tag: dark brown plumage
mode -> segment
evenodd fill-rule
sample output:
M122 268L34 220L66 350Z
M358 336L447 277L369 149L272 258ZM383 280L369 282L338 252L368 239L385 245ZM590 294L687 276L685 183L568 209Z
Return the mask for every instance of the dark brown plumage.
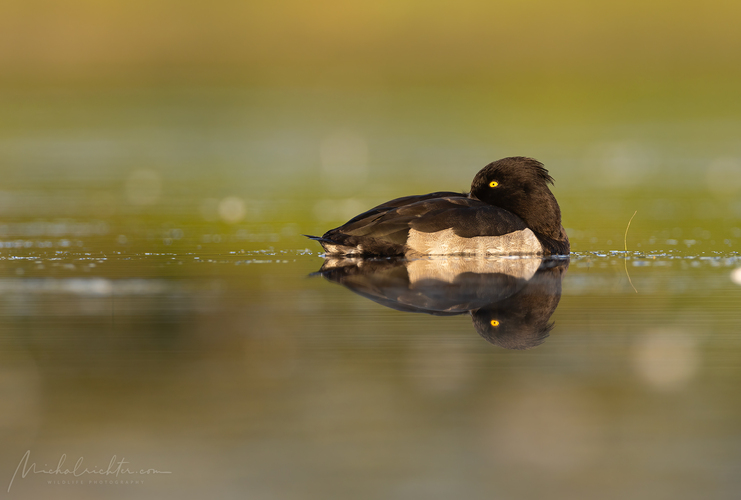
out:
M329 255L342 255L391 256L396 255L483 253L508 254L532 253L549 255L570 253L570 243L562 225L559 205L548 187L553 181L541 162L527 157L509 157L489 164L475 175L469 193L442 192L398 198L377 206L355 217L339 227L326 232L322 237L308 236L320 243Z

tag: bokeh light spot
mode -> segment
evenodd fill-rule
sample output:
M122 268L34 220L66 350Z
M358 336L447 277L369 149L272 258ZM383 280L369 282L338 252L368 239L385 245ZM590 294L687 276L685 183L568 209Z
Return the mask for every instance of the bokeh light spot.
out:
M230 196L221 200L218 205L218 213L222 220L228 223L236 223L243 219L246 213L246 209L244 201L240 198L234 196Z
M682 332L674 330L658 330L650 332L638 340L634 346L633 357L635 369L644 381L654 388L661 390L675 390L681 388L694 377L698 370L700 363L700 357L695 341Z
M142 206L151 205L155 203L159 200L161 193L161 177L159 173L150 169L141 169L133 171L126 180L125 189L126 199L133 205Z
M737 268L731 272L731 279L734 284L741 286L741 267Z
M706 171L706 181L708 189L714 194L721 196L734 194L741 191L741 161L736 158L719 158L710 164Z

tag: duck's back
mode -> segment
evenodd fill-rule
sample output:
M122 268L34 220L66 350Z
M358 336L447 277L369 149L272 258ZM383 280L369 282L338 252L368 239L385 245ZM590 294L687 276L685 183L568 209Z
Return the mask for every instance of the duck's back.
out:
M493 254L539 254L543 252L543 247L538 239L519 217L506 210L454 192L438 192L425 195L402 197L379 205L355 217L342 226L329 231L317 239L329 254L358 255L408 255Z

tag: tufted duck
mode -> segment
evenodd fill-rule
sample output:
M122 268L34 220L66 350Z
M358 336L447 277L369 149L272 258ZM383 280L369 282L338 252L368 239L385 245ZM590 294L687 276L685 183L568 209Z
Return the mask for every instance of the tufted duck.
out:
M562 225L559 205L548 187L554 181L541 162L525 157L509 157L491 163L478 172L472 181L470 193L441 192L398 198L379 205L353 218L340 227L328 231L321 237L307 236L321 244L328 255L381 256L466 255L567 255L570 250L569 239Z

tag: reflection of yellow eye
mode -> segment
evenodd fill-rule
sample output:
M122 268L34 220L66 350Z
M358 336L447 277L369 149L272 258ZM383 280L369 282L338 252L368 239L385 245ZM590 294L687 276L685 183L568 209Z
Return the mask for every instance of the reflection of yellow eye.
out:
M491 326L495 327L499 326L500 322L498 320L494 319L490 321Z
M489 183L489 186L493 188L498 186L499 184L498 182L494 180Z

